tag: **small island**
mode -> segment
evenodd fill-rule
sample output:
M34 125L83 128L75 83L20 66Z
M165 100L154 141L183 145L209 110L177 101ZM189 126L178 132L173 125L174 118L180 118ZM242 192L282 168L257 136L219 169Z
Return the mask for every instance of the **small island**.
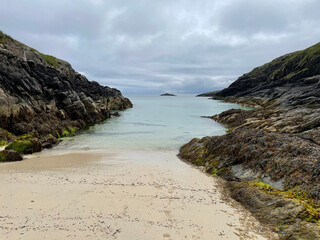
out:
M161 96L176 96L176 95L168 93L164 93L164 94L159 95Z

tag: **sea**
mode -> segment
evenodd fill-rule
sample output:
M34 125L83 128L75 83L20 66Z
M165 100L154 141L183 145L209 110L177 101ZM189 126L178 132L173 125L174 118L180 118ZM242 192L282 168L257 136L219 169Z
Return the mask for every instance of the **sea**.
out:
M121 117L113 117L82 131L75 136L65 137L61 143L54 149L59 150L106 150L110 151L114 150L143 151L178 151L181 146L189 141L193 138L199 138L207 136L216 136L225 134L226 127L209 118L205 118L202 116L212 116L232 108L238 109L243 107L236 104L228 103L203 97L195 97L195 95L181 95L173 97L169 96L165 96L129 95L128 98L133 102L133 108L122 111L119 111Z

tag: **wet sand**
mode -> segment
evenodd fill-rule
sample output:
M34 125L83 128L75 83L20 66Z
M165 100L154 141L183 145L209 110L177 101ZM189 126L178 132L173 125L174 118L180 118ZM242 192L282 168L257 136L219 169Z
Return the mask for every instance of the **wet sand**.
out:
M142 240L196 239L207 240L226 239L277 239L276 236L263 227L243 208L232 200L224 197L224 190L220 187L219 179L208 176L197 169L177 159L174 152L126 152L86 151L74 153L49 151L35 155L21 162L0 164L0 233L1 239L97 239Z

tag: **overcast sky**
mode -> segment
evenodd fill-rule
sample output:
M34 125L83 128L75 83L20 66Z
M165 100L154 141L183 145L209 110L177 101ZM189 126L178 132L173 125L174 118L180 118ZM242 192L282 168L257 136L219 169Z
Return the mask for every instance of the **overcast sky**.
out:
M268 61L283 54L308 47L320 41L320 0L314 0L72 0L0 0L1 12L0 29L20 41L47 54L53 55L71 63L75 70L87 76L89 80L94 80L106 85L120 89L125 94L158 93L166 92L181 93L200 93L220 89L228 86L239 76Z

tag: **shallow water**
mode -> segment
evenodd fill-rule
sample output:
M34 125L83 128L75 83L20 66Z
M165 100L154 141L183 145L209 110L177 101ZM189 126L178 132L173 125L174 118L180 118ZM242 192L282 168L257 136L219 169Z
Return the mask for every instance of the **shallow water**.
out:
M90 127L89 129L74 137L66 137L63 141L56 149L66 149L70 150L85 149L102 149L106 150L117 149L140 150L170 150L177 151L179 147L190 140L195 137L200 137L224 134L226 130L224 126L210 119L200 117L202 116L211 116L231 108L241 108L237 105L208 99L209 98L198 98L193 95L181 95L183 96L171 97L149 96L128 96L135 106L133 108L120 112L121 117L117 118L112 118L100 124Z
M201 239L205 240L218 239L262 239L276 239L269 230L260 225L250 214L237 203L225 195L225 190L221 188L220 181L179 160L176 155L179 147L192 138L226 133L224 127L210 119L199 117L203 115L212 115L227 109L239 106L191 96L169 97L143 96L130 96L135 108L121 112L122 117L110 119L103 123L96 125L76 136L64 138L63 142L53 149L30 155L24 161L4 163L0 165L0 198L1 222L0 235L7 239L113 239L118 240L137 239L141 240L156 239L162 240L179 239Z

